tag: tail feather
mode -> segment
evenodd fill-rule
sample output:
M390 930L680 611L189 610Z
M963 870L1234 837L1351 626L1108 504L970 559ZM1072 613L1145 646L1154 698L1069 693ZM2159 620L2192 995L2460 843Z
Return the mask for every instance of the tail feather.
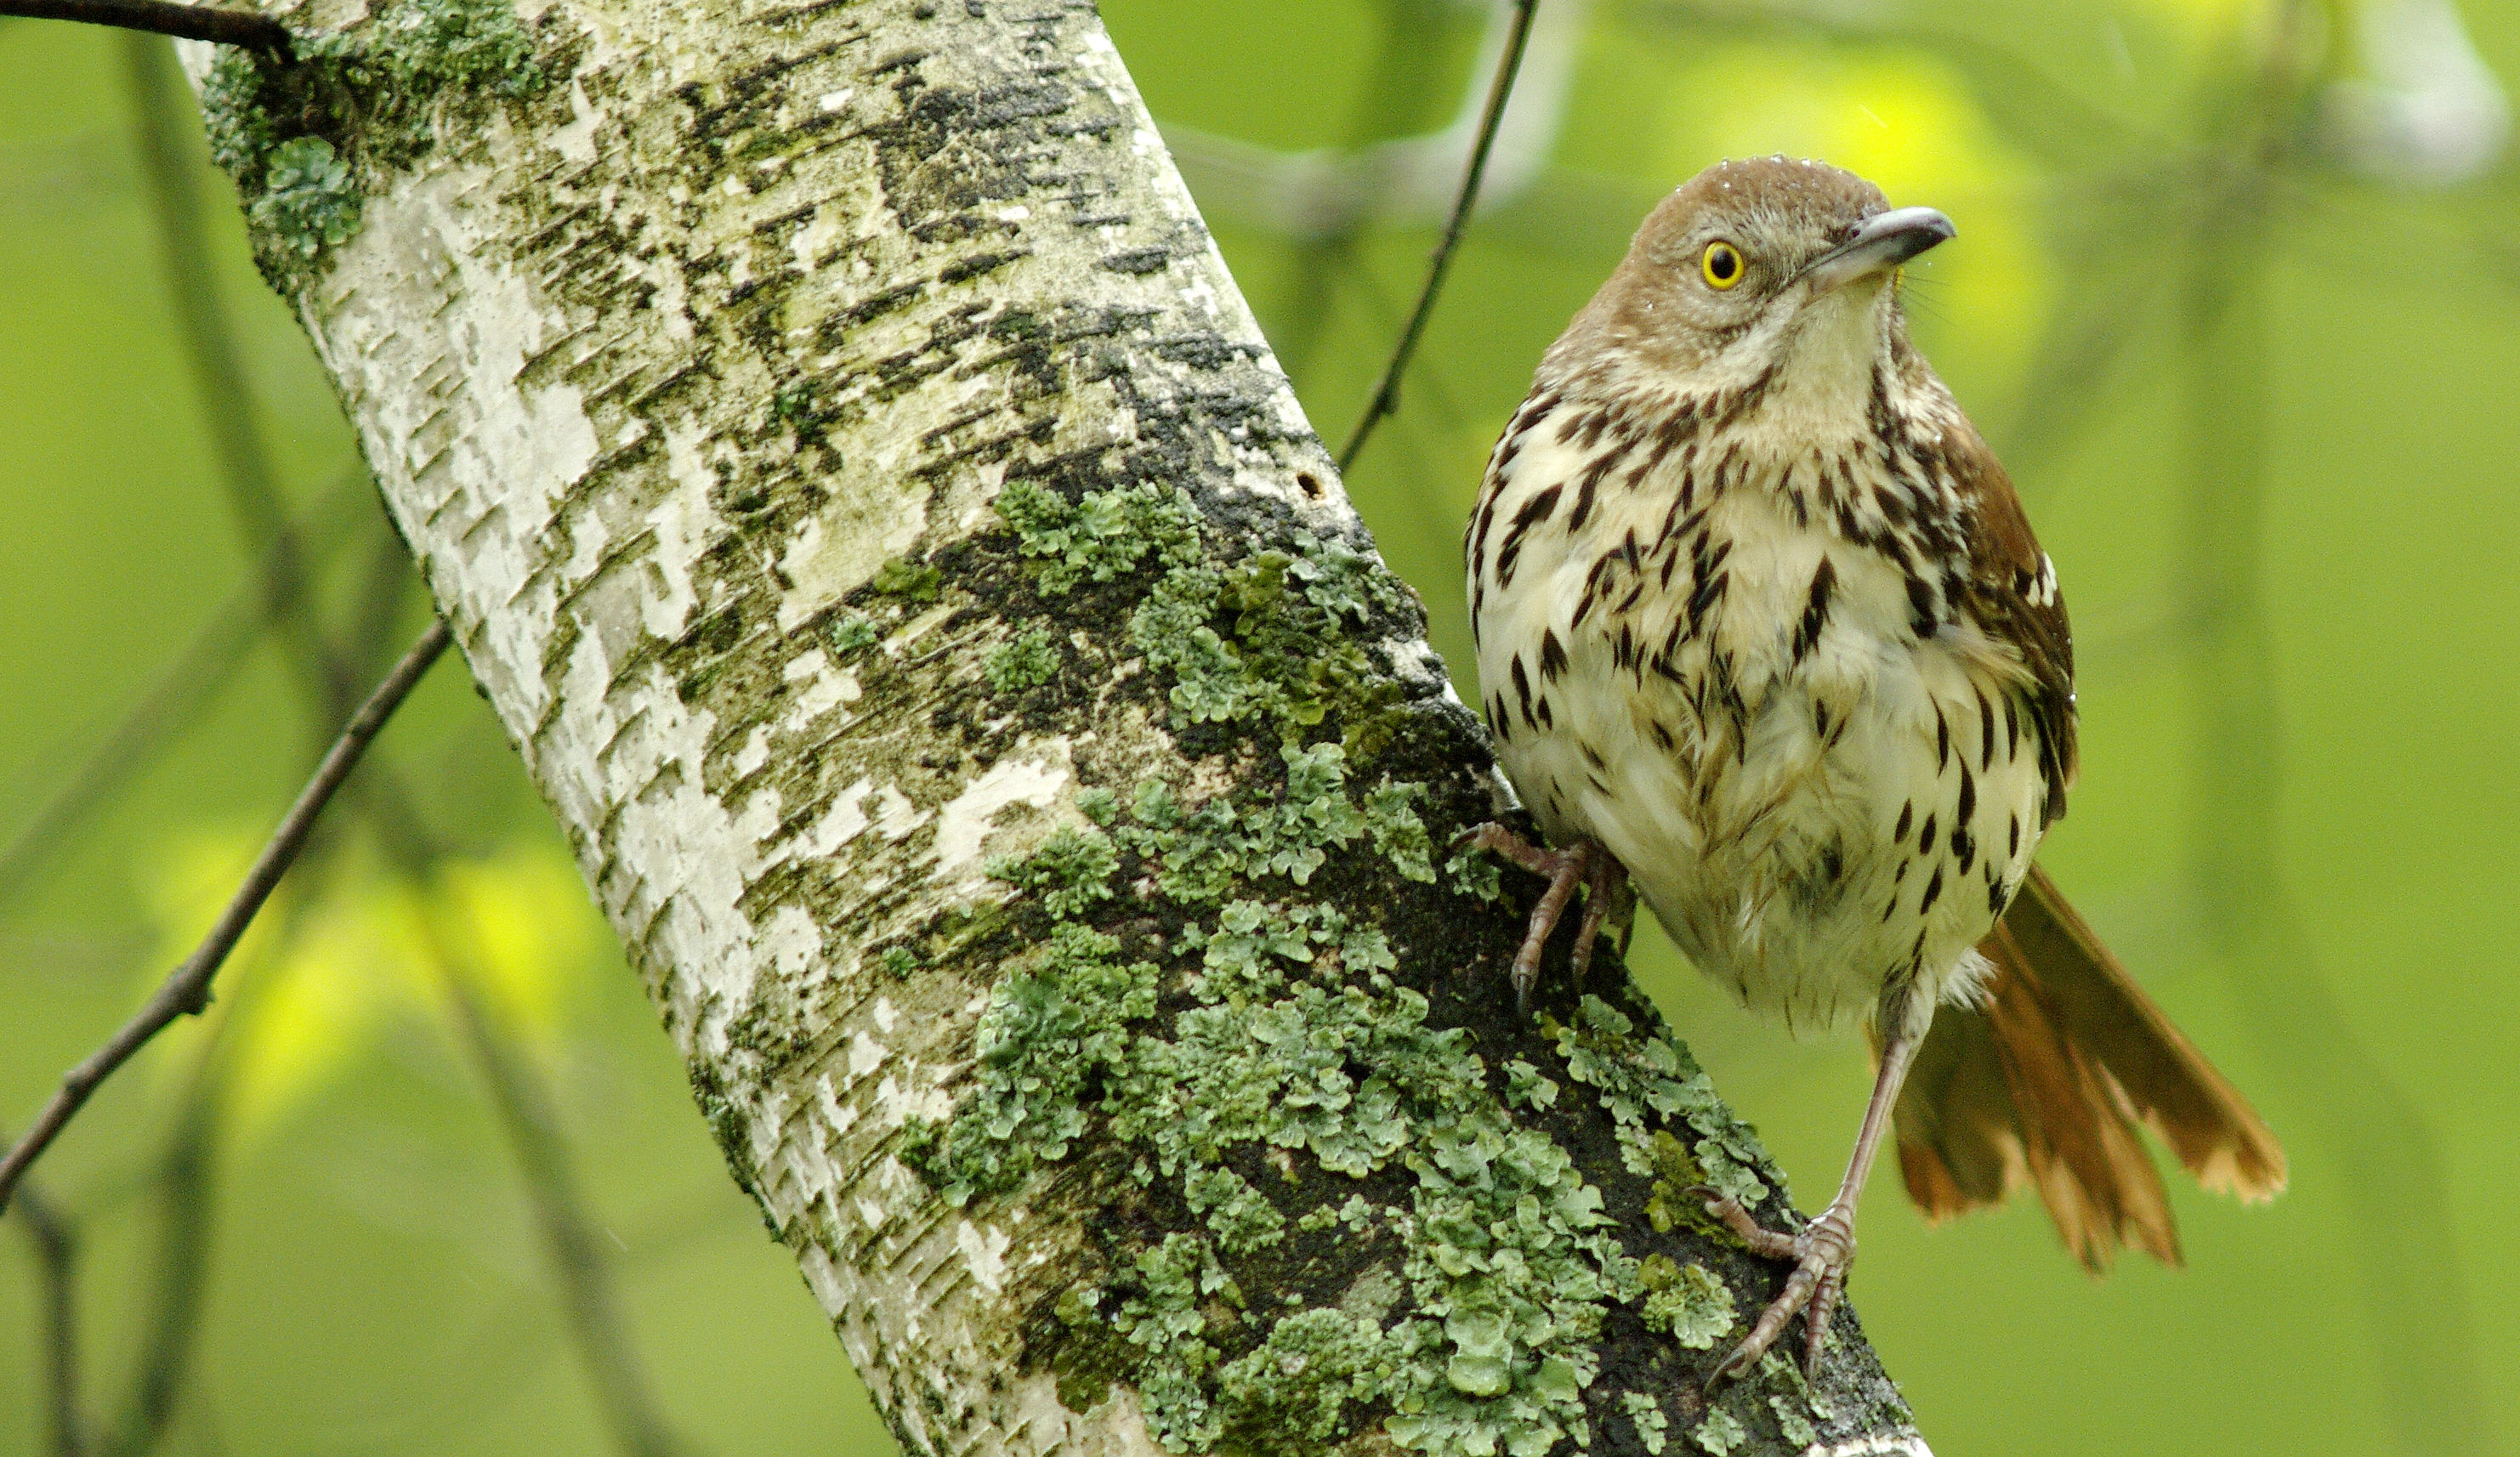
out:
M2069 1249L2094 1271L2104 1269L2120 1246L2139 1247L2174 1265L2181 1256L2166 1194L2135 1126L2149 1126L2206 1186L2253 1200L2271 1197L2285 1182L2284 1155L2258 1116L2159 1010L2036 867L2003 918L1979 949L1996 967L1982 1008L1946 1008L1938 1017L1895 1108L1902 1170L1912 1199L1935 1220L1998 1202L2024 1183L2036 1183Z
M2281 1191L2287 1179L2286 1156L2259 1116L2151 1000L2042 871L2036 867L1998 929L2017 946L2027 966L2036 967L2047 995L2082 1044L2108 1070L2141 1121L2168 1144L2205 1188L2257 1203Z

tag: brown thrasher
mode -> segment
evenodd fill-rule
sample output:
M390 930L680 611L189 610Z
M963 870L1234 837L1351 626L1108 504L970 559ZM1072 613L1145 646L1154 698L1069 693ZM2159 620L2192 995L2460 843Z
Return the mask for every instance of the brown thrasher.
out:
M1868 1018L1879 1069L1841 1189L1799 1234L1769 1232L1732 1200L1702 1190L1711 1214L1793 1273L1717 1377L1754 1362L1806 1306L1807 1362L1816 1363L1854 1251L1855 1205L1883 1134L1894 1124L1909 1193L1935 1219L2037 1184L2068 1246L2096 1271L2125 1244L2180 1258L2166 1193L2134 1126L2147 1124L2207 1186L2262 1199L2283 1186L2284 1155L2257 1116L2136 985L2032 861L2077 772L2071 645L2065 606L2005 472L1909 337L1897 295L1901 264L1955 234L1938 210L1889 207L1878 188L1835 167L1781 158L1720 163L1680 188L1645 219L1619 268L1552 346L1493 454L1464 544L1480 682L1498 756L1554 850L1489 824L1477 840L1550 881L1512 972L1526 998L1548 935L1581 882L1588 890L1573 960L1580 979L1598 927L1631 883L1696 966L1751 1008L1800 1030Z

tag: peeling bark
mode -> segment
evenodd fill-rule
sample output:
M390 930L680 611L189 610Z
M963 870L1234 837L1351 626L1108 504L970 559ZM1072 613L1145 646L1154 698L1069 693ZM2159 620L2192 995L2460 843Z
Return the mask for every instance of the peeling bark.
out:
M1781 1179L1612 963L1580 1001L1556 966L1537 1026L1516 1023L1502 982L1531 887L1440 848L1497 803L1484 738L1424 641L1416 598L1386 573L1225 269L1090 4L813 0L703 10L556 0L521 27L466 0L409 0L377 18L316 0L292 24L344 26L295 79L190 55L272 278L292 295L434 595L685 1056L700 1107L906 1448L918 1452L1925 1450L1851 1319L1812 1391L1778 1363L1707 1400L1702 1377L1782 1275L1714 1233L1678 1188L1710 1177L1784 1210Z

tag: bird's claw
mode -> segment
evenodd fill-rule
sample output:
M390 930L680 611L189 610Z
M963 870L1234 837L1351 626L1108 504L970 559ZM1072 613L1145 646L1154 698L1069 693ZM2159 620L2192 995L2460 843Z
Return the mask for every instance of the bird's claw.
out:
M1789 1236L1760 1226L1735 1198L1700 1184L1688 1192L1703 1200L1708 1214L1734 1233L1753 1253L1768 1258L1792 1258L1796 1264L1781 1293L1761 1314L1748 1336L1715 1367L1707 1382L1709 1389L1743 1373L1773 1347L1796 1312L1805 1314L1806 1326L1804 1372L1807 1380L1816 1380L1821 1356L1855 1251L1852 1208L1834 1203L1807 1227Z
M1559 852L1534 845L1501 823L1487 821L1464 832L1453 841L1496 854L1549 883L1531 914L1526 934L1512 964L1510 976L1519 1016L1528 1018L1530 993L1537 982L1543 950L1579 884L1588 892L1572 956L1572 979L1580 991L1590 966L1595 943L1606 916L1629 905L1626 870L1604 849L1584 841Z

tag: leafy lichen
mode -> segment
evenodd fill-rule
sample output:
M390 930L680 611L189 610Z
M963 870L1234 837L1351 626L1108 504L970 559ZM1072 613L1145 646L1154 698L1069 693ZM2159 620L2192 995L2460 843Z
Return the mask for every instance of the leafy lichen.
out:
M1631 1300L1639 1290L1637 1265L1607 1233L1598 1191L1583 1179L1565 1151L1537 1129L1515 1127L1484 1100L1416 1139L1408 1162L1420 1180L1413 1213L1418 1231L1406 1262L1419 1310L1438 1319L1449 1350L1441 1384L1421 1380L1399 1395L1386 1430L1402 1444L1446 1457L1476 1457L1502 1447L1513 1457L1539 1457L1566 1435L1590 1445L1582 1392L1598 1375L1595 1342L1610 1302Z
M355 231L365 201L346 166L326 139L306 135L282 144L272 150L264 178L265 190L247 208L251 222L277 235L283 245L311 260L325 247L342 243Z
M1467 847L1451 856L1444 868L1450 884L1458 894L1489 904L1497 903L1502 897L1502 868L1493 856L1474 847Z
M1012 638L993 649L983 658L982 673L993 689L1003 694L1018 692L1047 684L1056 675L1059 661L1049 631L1034 626L1020 631Z
M1731 1452L1748 1438L1747 1429L1729 1411L1718 1408L1710 1411L1692 1434L1693 1440L1713 1457L1728 1457Z
M1508 1076L1507 1098L1511 1104L1538 1109L1546 1109L1553 1104L1558 1090L1557 1084L1539 1073L1538 1069L1526 1061L1517 1058L1504 1065Z
M1422 785L1393 781L1387 777L1367 795L1364 807L1365 823L1378 853L1383 854L1406 879L1432 884L1435 880L1430 837L1413 803L1424 793Z
M1774 1171L1753 1131L1731 1113L1688 1053L1657 1029L1640 1036L1634 1019L1596 995L1585 995L1573 1026L1544 1019L1544 1027L1566 1059L1570 1078L1598 1089L1615 1122L1623 1160L1630 1171L1650 1178L1660 1173L1652 1118L1679 1119L1699 1135L1692 1147L1699 1179L1751 1207L1768 1196L1759 1170Z
M1552 1107L1561 1084L1522 1058L1492 1075L1464 1029L1435 1026L1426 994L1395 979L1402 958L1383 923L1305 895L1333 858L1430 898L1495 892L1493 861L1455 856L1442 885L1421 782L1359 773L1405 696L1355 634L1408 604L1369 554L1313 537L1237 559L1214 549L1186 497L1148 485L1070 498L1017 481L996 501L1042 596L1106 590L1093 609L1128 627L1110 652L1136 651L1175 727L1228 723L1276 751L1229 755L1229 785L1194 793L1167 780L1079 786L1074 803L1084 820L987 869L1015 892L1006 922L1034 946L988 997L967 1086L946 1123L912 1127L907 1158L957 1204L1008 1193L1088 1134L1120 1156L1099 1166L1139 1197L1191 1218L1148 1247L1114 1225L1102 1278L1057 1295L1061 1399L1098 1399L1110 1381L1130 1382L1157 1440L1179 1452L1312 1451L1344 1440L1376 1414L1392 1441L1439 1457L1538 1457L1563 1442L1589 1445L1599 1340L1613 1305L1645 1303L1661 1329L1695 1336L1710 1320L1691 1275L1662 1259L1650 1284L1567 1150L1507 1110ZM1661 1038L1596 998L1558 1040L1570 1074L1619 1109L1622 1144L1699 1110L1703 1080ZM1248 1309L1231 1272L1309 1263L1331 1239L1389 1242L1354 1284ZM1357 1179L1358 1192L1335 1206L1322 1180ZM1730 1126L1689 1124L1701 1143L1731 1135Z
M1167 567L1188 567L1198 555L1198 516L1186 492L1145 484L1086 495L1076 504L1030 481L1010 481L995 501L996 511L1015 530L1025 555L1042 560L1036 587L1046 596L1063 596L1084 581L1107 582L1137 567L1150 552Z
M1276 723L1283 739L1297 740L1338 709L1343 721L1343 746L1362 758L1380 752L1395 731L1394 719L1404 715L1400 685L1376 672L1361 646L1344 631L1344 618L1365 613L1368 603L1386 600L1387 574L1360 566L1362 555L1299 535L1306 556L1265 552L1228 569L1186 565L1166 574L1130 621L1130 635L1151 667L1174 677L1169 702L1184 723L1253 721Z
M1807 1447L1815 1442L1818 1435L1811 1423L1800 1409L1797 1399L1782 1392L1770 1395L1769 1403L1778 1422L1780 1434L1788 1444L1796 1448Z
M1205 1451L1221 1434L1222 1424L1209 1395L1207 1379L1221 1352L1205 1339L1212 1320L1209 1296L1239 1305L1241 1299L1206 1242L1192 1235L1172 1232L1159 1245L1140 1253L1135 1264L1140 1292L1124 1302L1113 1317L1114 1329L1144 1352L1136 1378L1148 1427L1159 1441L1180 1450Z
M882 562L869 584L876 593L899 597L909 602L922 604L936 602L942 594L943 582L941 569L932 564L906 557L895 557Z
M1168 897L1188 905L1215 904L1238 882L1261 876L1282 876L1301 887L1326 861L1328 853L1369 836L1404 878L1431 881L1425 827L1409 804L1413 794L1387 782L1369 795L1361 809L1348 790L1346 756L1337 743L1323 743L1306 749L1287 744L1280 749L1286 775L1282 793L1254 792L1241 803L1222 794L1185 811L1159 780L1141 784L1129 810L1131 822L1114 830L1123 843L1159 866L1156 889Z
M1380 1398L1400 1356L1393 1340L1376 1321L1334 1308L1311 1308L1279 1319L1262 1345L1218 1371L1218 1392L1232 1428L1275 1431L1297 1450L1317 1450L1343 1431L1350 1409Z
M373 9L366 23L347 30L297 35L292 62L242 48L222 48L203 82L202 104L213 158L236 179L251 218L271 242L259 256L273 283L284 288L357 229L365 198L435 146L445 108L483 106L532 97L548 84L534 42L508 0L390 0Z
M1130 1022L1153 1015L1158 967L1147 961L1121 962L1119 941L1071 921L1057 925L1046 945L997 987L980 1024L974 1083L953 1121L939 1127L916 1124L904 1153L958 1207L977 1194L1012 1188L1041 1161L1059 1159L1088 1126L1082 1100L1089 1083L1123 1067L1131 1050Z
M1647 1293L1641 1315L1648 1327L1668 1335L1683 1347L1707 1350L1732 1330L1736 1320L1732 1294L1722 1281L1695 1261L1683 1267L1660 1254L1648 1256L1642 1265L1641 1282Z
M1285 1218L1260 1192L1238 1172L1220 1165L1193 1170L1184 1180L1185 1200L1193 1214L1205 1215L1220 1250L1230 1254L1243 1254L1279 1243L1283 1237Z
M1668 1419L1653 1395L1634 1391L1622 1393L1622 1404L1637 1434L1640 1443L1650 1457L1659 1457L1667 1442Z
M1206 1451L1233 1422L1267 1417L1328 1435L1365 1402L1389 1402L1388 1432L1404 1444L1449 1457L1503 1449L1531 1457L1586 1426L1582 1393L1597 1372L1592 1347L1609 1303L1642 1295L1637 1268L1607 1232L1598 1195L1547 1134L1513 1126L1496 1105L1462 1033L1429 1028L1425 997L1391 981L1387 938L1328 905L1234 900L1182 934L1192 1002L1163 1026L1150 1022L1160 972L1149 963L1119 964L1117 940L1065 919L1054 922L1051 948L1000 987L982 1019L974 1083L951 1122L915 1142L912 1159L957 1202L1011 1187L1040 1163L1058 1159L1098 1114L1114 1139L1146 1151L1139 1177L1175 1181L1206 1234L1175 1234L1138 1258L1136 1285L1115 1321L1141 1355L1133 1376L1151 1428L1178 1450ZM1231 1149L1252 1145L1308 1154L1325 1170L1359 1177L1397 1163L1416 1177L1414 1201L1399 1213L1413 1313L1384 1328L1342 1312L1300 1311L1280 1320L1257 1347L1219 1370L1226 1332L1213 1327L1216 1257L1269 1247L1284 1236L1284 1215L1224 1162ZM1084 890L1107 841L1083 834L993 870L1072 915L1097 900ZM1300 1352L1336 1356L1321 1371L1295 1361ZM1373 1208L1351 1200L1360 1227Z
M1063 826L1046 839L1028 856L992 858L984 868L992 878L1040 897L1044 906L1055 917L1071 917L1095 902L1109 899L1113 893L1109 878L1119 863L1110 839L1099 832Z
M830 639L834 651L844 656L862 652L881 640L882 632L873 618L863 613L849 613L838 618L830 629Z

